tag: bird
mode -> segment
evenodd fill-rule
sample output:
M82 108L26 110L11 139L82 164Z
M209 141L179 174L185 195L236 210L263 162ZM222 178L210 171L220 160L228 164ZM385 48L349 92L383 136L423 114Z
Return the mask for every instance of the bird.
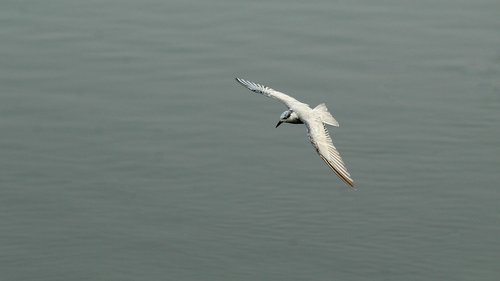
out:
M308 104L301 102L290 96L266 86L243 79L235 78L236 81L251 91L277 100L286 105L288 109L281 114L278 122L275 127L279 127L282 123L303 124L307 127L307 133L309 140L322 160L333 170L338 177L350 187L354 188L354 182L345 165L339 153L333 143L329 133L325 125L329 125L339 127L339 123L330 113L324 102L312 109Z

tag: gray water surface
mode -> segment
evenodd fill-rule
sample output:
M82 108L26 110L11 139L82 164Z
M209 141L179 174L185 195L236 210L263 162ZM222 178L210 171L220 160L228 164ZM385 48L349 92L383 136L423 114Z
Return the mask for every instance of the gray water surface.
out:
M186 1L128 1L2 1L0 8L0 280L419 280L500 280L500 244L500 172L500 2L488 0L378 1ZM322 162L308 143L303 125L274 126L285 107L275 101L253 94L234 82L235 76L262 83L287 93L313 106L325 102L342 126L329 129L359 189L350 191Z

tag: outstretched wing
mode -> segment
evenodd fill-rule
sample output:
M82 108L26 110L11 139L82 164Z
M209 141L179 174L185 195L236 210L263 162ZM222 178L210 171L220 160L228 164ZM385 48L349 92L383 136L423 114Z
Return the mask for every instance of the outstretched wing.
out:
M253 92L258 93L271 98L278 100L283 103L289 108L292 108L297 105L305 104L301 102L290 96L266 86L246 80L238 78L235 78L235 80Z
M305 122L308 132L309 139L311 143L315 148L317 152L324 162L347 184L352 187L354 187L353 181L343 162L343 161L339 153L333 144L332 140L329 134L322 121L320 117L313 117Z

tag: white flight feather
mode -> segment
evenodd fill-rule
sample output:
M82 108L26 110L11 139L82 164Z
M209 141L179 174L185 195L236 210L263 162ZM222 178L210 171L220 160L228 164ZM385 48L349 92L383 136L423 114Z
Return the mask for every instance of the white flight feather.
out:
M317 152L320 156L331 169L348 185L353 186L353 181L338 151L334 145L328 131L324 125L320 117L318 115L317 117L313 117L304 122L307 128L310 142L315 147Z

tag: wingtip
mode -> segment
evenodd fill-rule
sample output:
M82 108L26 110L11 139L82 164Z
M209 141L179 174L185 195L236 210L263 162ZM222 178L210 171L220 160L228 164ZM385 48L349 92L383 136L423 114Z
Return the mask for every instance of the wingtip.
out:
M237 77L234 77L234 78L236 81L237 82L240 84L245 86L245 82L247 82L245 80Z
M350 189L357 190L357 186L355 186L353 181L349 182L346 182L348 185Z
M235 77L235 80L241 85L251 90L252 91L254 91L253 87L260 86L262 85L260 85L255 83L248 80L243 79L241 78Z
M345 175L336 169L324 156L320 154L320 158L325 162L338 177L352 189L356 190L357 189L354 185L354 182L350 176L351 175Z
M350 189L357 190L357 188L354 184L354 181L352 179L344 177L345 176L338 175L340 174L336 172L340 179L346 183Z

